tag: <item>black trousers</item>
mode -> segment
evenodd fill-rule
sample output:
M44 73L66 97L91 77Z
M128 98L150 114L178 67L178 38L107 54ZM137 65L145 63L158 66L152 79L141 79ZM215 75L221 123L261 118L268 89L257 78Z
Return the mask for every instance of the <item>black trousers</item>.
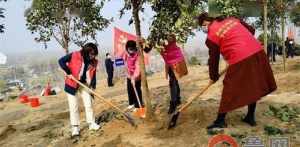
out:
M108 86L113 86L113 72L107 72L108 77L107 78L107 82Z
M135 92L132 84L130 79L127 79L127 87L128 97L129 105L133 105L136 107L134 108L139 108L139 106ZM141 80L136 80L135 83L135 87L137 91L142 108L143 106L144 108L144 104L142 98L141 84Z
M274 62L276 62L276 54L275 50L271 50L270 52L268 52L269 61L270 60Z
M292 59L294 56L294 49L292 48L288 48L287 51L287 58L291 57Z
M176 77L172 69L170 67L168 71L169 79L170 94L171 96L171 103L179 103L181 98L180 95L180 89L178 81L176 78Z

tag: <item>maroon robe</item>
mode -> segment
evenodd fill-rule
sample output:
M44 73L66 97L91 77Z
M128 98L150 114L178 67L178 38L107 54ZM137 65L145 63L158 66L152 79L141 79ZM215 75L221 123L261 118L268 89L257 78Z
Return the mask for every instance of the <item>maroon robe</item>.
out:
M235 64L229 66L226 73L223 83L224 87L223 86L222 96L219 109L219 113L225 113L233 110L253 103L257 101L263 97L277 89L276 83L267 56L263 50L254 54ZM219 65L220 51L219 47L210 40L206 40L206 44L209 49L209 58L208 62L209 66L209 75L212 81L217 81L219 77ZM252 27L241 21L241 22L253 35L255 30Z

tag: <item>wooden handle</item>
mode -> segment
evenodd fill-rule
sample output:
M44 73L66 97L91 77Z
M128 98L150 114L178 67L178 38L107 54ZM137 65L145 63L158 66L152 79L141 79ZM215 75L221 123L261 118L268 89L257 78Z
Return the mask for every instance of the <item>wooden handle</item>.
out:
M187 108L192 102L206 91L210 86L214 84L213 82L209 82L209 84L208 85L204 87L205 88L201 90L197 95L192 98L191 99L191 100L182 106L178 111L180 112ZM228 65L225 69L220 72L220 76L221 76L227 71L228 67Z
M116 106L112 103L104 98L100 95L98 94L88 87L73 77L71 79L78 83L78 84L87 90L94 95L99 98L106 103L120 112L124 114L126 113L118 107Z
M136 97L139 107L140 108L142 108L141 101L140 103L140 98L137 92L135 85L133 85L133 87Z

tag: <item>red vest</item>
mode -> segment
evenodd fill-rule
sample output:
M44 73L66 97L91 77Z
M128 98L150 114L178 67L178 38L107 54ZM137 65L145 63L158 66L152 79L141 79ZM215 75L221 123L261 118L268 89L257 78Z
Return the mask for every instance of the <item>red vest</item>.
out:
M49 96L51 93L51 88L50 83L48 83L44 90L44 96Z
M166 63L167 64L169 65L173 65L178 63L184 60L184 57L181 50L177 45L175 41L174 43L169 44L166 46L165 47L165 51L161 53L161 54L163 58Z
M80 51L76 51L72 53L71 61L68 64L69 70L70 68L71 74L77 79L81 79L79 78L83 75L81 74L87 74L87 83L90 84L91 80L96 73L96 69L98 61L96 60L95 60L90 64L88 68L87 73L83 73L84 64L83 59L83 58ZM73 80L69 78L66 78L65 81L65 83L71 87L76 88L78 88L78 84Z
M253 35L242 25L238 19L234 18L228 18L220 22L216 21L213 21L211 25L209 25L208 30L208 34L207 38L211 41L213 42L220 47L220 51L225 60L231 65L236 63L262 50L262 47L259 41L255 39Z
M127 77L129 78L133 76L136 79L140 79L141 74L140 73L139 62L138 58L139 60L139 54L137 53L134 54L136 55L131 56L127 53L126 52L124 59L126 61L127 67Z

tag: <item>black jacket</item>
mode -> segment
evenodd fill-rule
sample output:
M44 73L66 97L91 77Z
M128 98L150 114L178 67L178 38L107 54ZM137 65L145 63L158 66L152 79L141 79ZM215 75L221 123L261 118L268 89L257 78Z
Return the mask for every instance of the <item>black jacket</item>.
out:
M108 73L112 73L114 70L114 62L109 58L107 59L105 59L105 65L107 74Z

